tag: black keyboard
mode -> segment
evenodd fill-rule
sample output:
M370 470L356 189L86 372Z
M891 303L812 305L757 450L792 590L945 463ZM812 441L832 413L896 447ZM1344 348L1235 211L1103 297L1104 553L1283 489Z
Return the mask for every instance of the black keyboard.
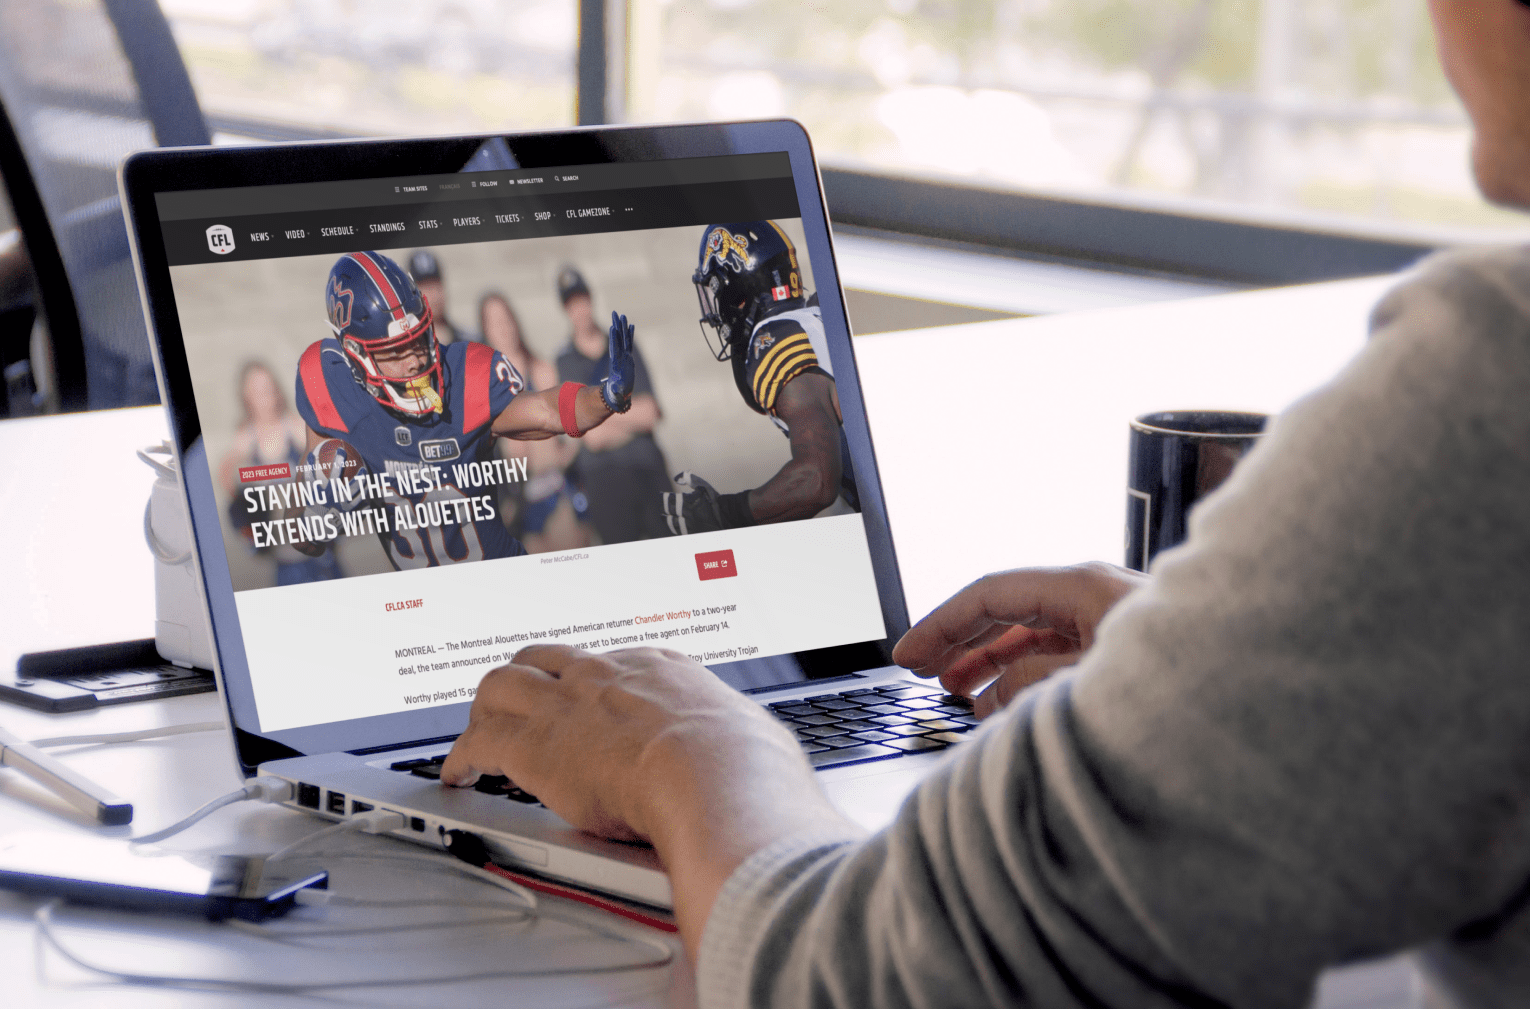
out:
M484 775L473 786L477 791L492 795L500 795L521 803L531 805L541 805L536 797L511 784L507 777ZM444 753L435 756L393 762L389 767L394 771L405 772L431 780L439 780L442 765L448 754Z
M767 704L768 710L797 737L812 764L819 769L900 757L908 754L938 750L960 742L978 724L970 700L916 684L901 682L878 687L856 689Z
M813 766L825 768L900 757L907 754L940 750L959 742L978 724L969 699L914 684L903 682L877 687L856 689L767 704L767 709L796 735ZM474 789L526 804L539 805L539 800L502 776L481 776ZM392 770L439 781L444 754L398 761L390 765Z

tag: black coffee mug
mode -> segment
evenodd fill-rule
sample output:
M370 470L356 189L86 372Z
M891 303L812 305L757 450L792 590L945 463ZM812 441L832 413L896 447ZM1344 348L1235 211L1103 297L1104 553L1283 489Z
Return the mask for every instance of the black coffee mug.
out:
M1125 567L1145 572L1154 556L1186 539L1188 517L1193 505L1221 484L1264 431L1267 414L1221 411L1169 411L1143 415L1130 422L1130 436Z

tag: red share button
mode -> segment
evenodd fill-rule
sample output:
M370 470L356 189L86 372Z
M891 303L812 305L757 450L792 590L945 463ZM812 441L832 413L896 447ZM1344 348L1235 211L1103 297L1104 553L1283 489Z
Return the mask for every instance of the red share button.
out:
M737 573L733 550L721 550L695 554L699 580L710 580L722 578L735 577Z

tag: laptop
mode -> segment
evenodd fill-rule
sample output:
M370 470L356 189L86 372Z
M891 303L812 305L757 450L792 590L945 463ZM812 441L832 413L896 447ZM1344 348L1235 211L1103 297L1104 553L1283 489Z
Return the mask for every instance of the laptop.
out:
M402 813L401 839L441 849L452 830L476 834L503 865L659 907L671 906L670 883L650 850L584 835L504 778L457 790L439 785L439 763L464 727L480 677L530 642L557 642L598 651L649 643L684 651L769 709L798 737L838 807L870 828L883 824L930 766L976 724L966 704L890 665L890 649L909 625L817 171L807 133L793 121L770 121L481 136L146 151L128 158L120 173L121 195L185 498L239 771L292 782L292 807L335 822L374 808ZM615 310L635 325L635 407L605 437L522 439L494 434L517 398L605 378L605 324ZM797 392L833 406L815 419L814 464L838 477L757 521L743 492L767 486L795 458L786 404Z

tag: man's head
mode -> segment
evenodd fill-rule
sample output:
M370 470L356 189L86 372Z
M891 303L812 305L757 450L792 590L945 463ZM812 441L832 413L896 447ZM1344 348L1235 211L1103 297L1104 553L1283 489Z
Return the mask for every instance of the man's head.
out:
M341 344L356 381L385 408L406 419L431 415L441 410L443 385L439 346L434 334L431 308L407 273L389 258L375 252L357 252L340 257L332 267L326 285L326 305L330 327Z
M556 281L558 295L563 308L571 324L575 345L585 356L594 357L604 351L604 335L602 329L595 322L592 296L588 285L581 273L571 265L566 265L559 270Z
M800 266L793 244L784 231L772 221L749 222L711 225L704 230L692 279L700 303L702 332L710 350L719 361L730 359L748 342L757 323L780 312L801 308L805 302Z
M1473 167L1481 192L1492 202L1530 210L1530 6L1521 0L1430 0L1441 61L1447 76L1466 107L1474 126Z
M421 249L411 253L409 257L409 273L419 291L430 306L433 318L446 319L446 294L439 261L430 251Z

